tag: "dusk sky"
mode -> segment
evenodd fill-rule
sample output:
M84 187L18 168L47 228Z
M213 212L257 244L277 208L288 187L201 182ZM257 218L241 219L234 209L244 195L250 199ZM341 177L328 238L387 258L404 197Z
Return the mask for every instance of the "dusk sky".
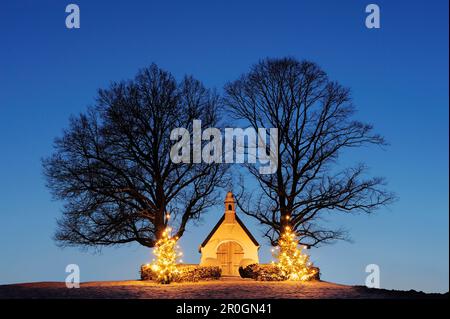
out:
M139 265L151 261L151 250L136 244L104 249L100 252L58 248L52 238L63 203L53 201L44 181L41 159L50 155L54 138L61 135L71 115L83 112L93 103L98 88L107 88L110 82L133 78L138 70L154 62L179 78L188 73L221 92L224 84L235 79L261 58L287 56L314 61L322 67L332 79L351 89L359 120L371 123L389 142L390 146L365 148L345 153L338 165L344 166L365 161L373 176L385 176L389 189L397 194L397 202L370 215L331 215L323 222L347 228L353 241L310 249L311 260L321 269L325 281L364 286L366 264L376 264L380 266L382 288L439 292L449 291L449 186L448 1L262 1L97 1L2 1L0 10L0 284L34 281L64 281L66 265L75 263L80 266L82 281L138 278ZM207 212L199 225L190 224L180 243L187 263L199 263L198 247L223 213L223 206L218 206ZM240 213L241 218L262 245L260 249L261 262L270 262L270 247L257 223ZM381 7L381 29L365 28L365 6L373 2ZM81 29L65 28L65 6L71 2L79 5L81 12Z

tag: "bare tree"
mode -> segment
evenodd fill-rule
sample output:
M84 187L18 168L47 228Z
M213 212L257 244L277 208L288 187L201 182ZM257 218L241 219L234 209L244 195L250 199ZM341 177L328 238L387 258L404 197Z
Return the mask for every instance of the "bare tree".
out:
M256 179L259 185L256 199L243 189L238 196L238 206L244 213L255 218L267 228L265 234L275 246L280 232L288 226L299 235L301 244L312 246L347 238L345 231L341 229L335 230L326 229L318 222L324 212L361 212L370 213L380 206L390 203L395 196L383 188L384 178L366 178L364 165L339 170L337 159L344 150L371 144L384 145L386 141L380 136L372 133L372 126L351 119L355 111L352 103L349 90L334 82L330 81L326 74L316 64L306 61L298 61L292 58L266 59L253 66L249 73L243 75L237 80L225 85L225 102L236 119L245 119L251 127L278 127L278 166L275 174L267 175L260 174L256 166L247 165L249 171Z
M133 80L112 84L108 90L99 90L96 104L85 113L71 119L70 125L61 138L55 139L55 153L43 161L47 183L55 198L65 202L62 218L58 220L58 227L55 237L61 246L98 246L137 242L148 247L153 247L168 224L169 217L176 230L174 236L182 236L189 221L198 219L206 209L216 204L215 188L222 185L226 166L214 164L174 164L170 158L170 131L180 126L192 130L192 121L199 118L204 126L214 126L218 119L219 97L190 76L179 82L169 73L152 64L149 68L141 70Z

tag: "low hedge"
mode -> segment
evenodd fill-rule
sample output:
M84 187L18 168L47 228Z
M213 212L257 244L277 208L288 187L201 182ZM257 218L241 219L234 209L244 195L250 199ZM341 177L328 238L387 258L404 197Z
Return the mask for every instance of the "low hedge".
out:
M195 282L201 280L218 280L221 276L221 271L220 267L214 266L185 265L177 265L179 272L174 276L172 281L177 282L187 282L185 281ZM151 265L142 265L141 267L140 274L141 280L157 280L157 274L152 270Z
M287 277L282 275L279 269L276 265L268 264L252 264L245 267L239 267L239 273L242 278L249 278L260 281L283 281L288 279ZM312 268L316 270L316 274L308 280L320 280L320 270L316 267Z
M241 277L244 278L248 278L255 279L259 270L261 266L258 264L251 264L244 267L240 266L238 270Z

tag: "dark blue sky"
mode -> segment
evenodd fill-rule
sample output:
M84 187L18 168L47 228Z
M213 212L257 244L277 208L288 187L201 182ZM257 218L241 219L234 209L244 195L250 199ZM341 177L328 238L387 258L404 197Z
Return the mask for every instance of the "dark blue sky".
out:
M67 126L69 116L83 111L92 103L98 88L105 87L112 81L133 77L137 70L153 62L179 76L191 74L220 91L225 82L234 79L261 58L288 56L316 61L335 80L352 89L355 104L359 110L358 119L373 123L377 132L383 134L392 145L383 150L377 148L359 150L342 158L344 164L365 161L371 168L371 174L385 176L400 199L394 205L371 216L350 216L330 217L328 222L349 228L354 243L344 242L310 251L312 259L322 270L324 280L350 284L364 284L366 264L377 263L381 270L381 286L386 288L448 291L449 272L448 121L448 1L374 1L381 7L381 30L365 29L365 6L373 1L193 1L75 1L81 8L81 30L65 29L65 6L72 1L2 1L0 14L0 284L25 281L64 280L66 264L80 264L82 281L137 278L139 265L152 259L150 250L136 245L102 250L102 254L57 248L51 238L55 228L55 220L60 214L61 203L53 202L44 184L40 159L52 153L52 140ZM206 216L200 226L190 228L181 241L185 262L199 262L198 246L222 214L222 207L217 207ZM261 242L266 243L254 221L240 216ZM262 261L268 261L271 255L266 245L259 250Z

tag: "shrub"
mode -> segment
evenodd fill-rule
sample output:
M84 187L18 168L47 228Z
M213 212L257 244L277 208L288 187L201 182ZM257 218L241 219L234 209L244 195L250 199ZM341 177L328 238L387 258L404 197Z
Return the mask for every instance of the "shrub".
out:
M144 264L146 265L141 265L140 272L140 276L141 280L154 280L156 279L156 275L151 268L152 267L148 264Z
M239 273L242 278L247 278L256 279L257 274L259 270L260 266L259 264L251 264L245 267L239 267Z
M279 268L275 265L259 264L252 264L245 267L240 267L239 272L242 278L250 278L255 280L266 281L280 281L288 279L281 275Z
M219 279L221 276L221 268L216 266L200 266L194 265L196 266L180 266L180 274L176 277L175 281L181 282L184 281L193 281L206 280L210 279L215 280Z
M239 273L242 278L250 278L255 280L264 281L283 281L288 279L287 276L282 275L280 269L277 265L269 264L252 264L245 267L239 267ZM316 271L316 275L309 280L320 280L320 272L319 268L315 267L314 268Z
M221 271L220 267L212 266L185 265L184 265L177 265L179 272L173 276L173 281L176 282L196 281L203 280L218 280L221 276ZM141 267L140 274L141 280L157 280L157 274L152 270L151 265L142 265Z
M310 268L315 270L315 272L314 276L309 279L312 280L320 280L320 268L318 267L312 267Z
M261 265L258 269L255 280L262 281L283 281L289 278L286 278L288 277L282 275L279 267L275 265Z

